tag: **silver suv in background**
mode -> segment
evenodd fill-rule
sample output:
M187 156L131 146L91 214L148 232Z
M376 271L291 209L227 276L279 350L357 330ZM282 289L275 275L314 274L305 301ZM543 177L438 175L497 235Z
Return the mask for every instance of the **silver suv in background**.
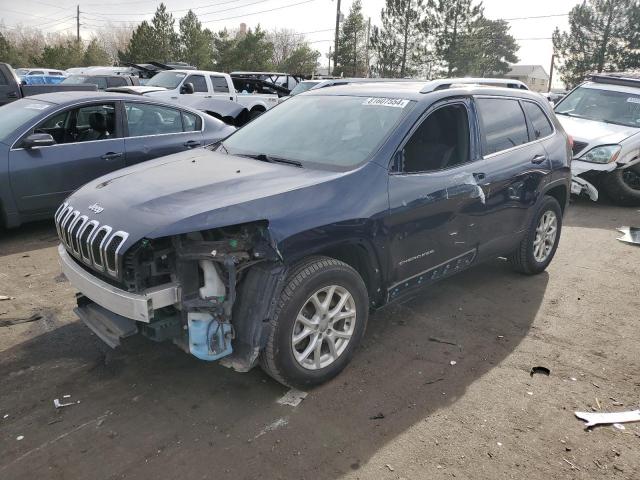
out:
M612 200L621 205L640 205L640 73L608 73L594 75L573 90L555 106L555 112L564 128L574 140L572 170L574 177L572 193L587 193L593 201L598 199L597 186L602 188Z

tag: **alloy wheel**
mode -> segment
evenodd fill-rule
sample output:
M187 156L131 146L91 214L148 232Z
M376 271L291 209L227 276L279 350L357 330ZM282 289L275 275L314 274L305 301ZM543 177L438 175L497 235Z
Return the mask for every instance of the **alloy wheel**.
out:
M536 261L540 263L546 261L552 251L555 244L557 233L558 221L555 212L548 210L541 216L536 229L536 235L533 244L533 254Z

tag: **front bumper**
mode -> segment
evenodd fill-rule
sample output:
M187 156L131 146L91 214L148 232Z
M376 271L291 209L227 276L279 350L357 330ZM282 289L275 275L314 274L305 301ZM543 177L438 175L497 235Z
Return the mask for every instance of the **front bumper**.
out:
M177 285L172 283L148 289L141 293L131 293L118 288L92 275L74 261L69 255L63 245L59 245L58 249L60 265L64 274L72 285L88 298L109 311L133 320L148 323L153 320L155 310L179 303L179 289Z
M618 163L614 162L603 164L596 163L592 162L588 162L581 160L577 159L573 159L571 163L571 171L573 175L579 175L588 171L610 172L614 170L618 167Z

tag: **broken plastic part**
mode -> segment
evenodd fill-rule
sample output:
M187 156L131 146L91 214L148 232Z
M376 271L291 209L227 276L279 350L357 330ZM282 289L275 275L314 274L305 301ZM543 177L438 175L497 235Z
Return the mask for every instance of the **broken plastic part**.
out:
M631 244L640 245L640 227L624 226L616 229L623 234L622 236L617 238L620 241Z
M571 189L571 193L577 195L581 195L583 194L587 196L593 201L597 201L599 196L597 188L592 184L586 180L573 174L572 178Z
M614 412L606 413L584 412L574 412L576 417L580 418L586 422L585 427L588 428L598 425L615 424L640 421L640 410L636 410L632 411Z
M530 372L530 376L533 377L534 374L542 374L548 376L550 375L550 371L548 368L541 366L536 366L531 368Z

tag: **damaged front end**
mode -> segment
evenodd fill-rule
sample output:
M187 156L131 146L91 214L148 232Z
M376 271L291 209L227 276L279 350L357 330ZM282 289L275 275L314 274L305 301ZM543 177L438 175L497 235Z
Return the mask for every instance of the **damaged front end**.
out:
M284 276L284 266L270 238L267 222L253 223L157 239L141 239L122 256L121 290L110 284L111 295L99 295L62 266L69 279L82 293L78 299L77 315L109 346L116 347L121 339L139 333L154 341L170 341L200 359L210 361L226 358L226 364L244 372L253 367L268 335L270 312L274 304L275 293ZM112 308L116 301L112 295L130 297L129 308ZM139 311L144 300L147 307L146 315L141 315Z

